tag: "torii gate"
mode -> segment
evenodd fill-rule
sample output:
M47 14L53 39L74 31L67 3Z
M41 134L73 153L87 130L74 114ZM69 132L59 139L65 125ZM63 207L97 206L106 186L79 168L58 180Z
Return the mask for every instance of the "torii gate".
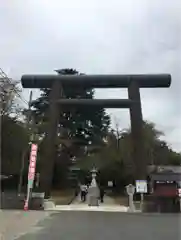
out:
M74 107L83 105L92 106L97 106L107 108L129 108L130 110L131 127L133 150L133 158L135 165L136 180L146 180L146 171L147 166L145 156L143 134L142 127L143 129L143 124L140 93L139 88L168 88L171 84L171 75L167 74L146 74L144 75L23 75L21 81L24 88L51 88L50 101L48 133L46 137L46 144L44 158L44 164L40 174L40 185L42 192L45 192L45 197L49 199L53 175L54 161L56 146L55 139L56 139L58 120L59 122L60 109L59 105L74 106ZM69 99L63 98L62 90L64 87L77 88L80 86L84 86L88 88L128 88L128 99Z

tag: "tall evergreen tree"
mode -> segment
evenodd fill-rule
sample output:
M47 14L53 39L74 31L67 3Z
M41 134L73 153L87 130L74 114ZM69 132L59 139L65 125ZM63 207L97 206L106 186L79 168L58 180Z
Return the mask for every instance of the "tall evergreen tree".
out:
M76 107L72 109L65 107L60 106L61 110L60 114L59 129L59 134L58 141L66 145L73 146L70 143L74 142L74 147L76 143L84 146L92 144L98 144L102 142L104 137L107 133L109 126L110 122L110 118L106 113L104 109L97 107L92 108L82 107ZM38 127L39 134L45 135L47 122L47 116L49 105L48 97L49 98L50 89L41 89L41 95L33 104L33 115ZM63 88L63 95L69 99L73 98L94 99L94 89L88 89L81 86L77 88L71 88L67 87ZM55 71L61 75L79 75L82 74L73 69L62 69ZM74 155L74 153L71 154Z

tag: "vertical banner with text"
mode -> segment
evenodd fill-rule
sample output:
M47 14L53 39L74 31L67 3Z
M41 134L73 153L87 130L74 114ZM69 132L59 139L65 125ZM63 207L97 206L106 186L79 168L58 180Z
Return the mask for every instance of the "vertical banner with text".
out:
M25 202L24 209L24 210L28 210L28 206L30 195L30 191L33 187L33 184L35 176L36 166L37 152L38 148L37 144L33 144L31 145L30 160L29 165L28 178L27 195Z
M37 144L32 144L31 148L30 157L29 169L28 174L28 184L31 189L33 187L33 183L35 176L36 167L37 151L38 147Z

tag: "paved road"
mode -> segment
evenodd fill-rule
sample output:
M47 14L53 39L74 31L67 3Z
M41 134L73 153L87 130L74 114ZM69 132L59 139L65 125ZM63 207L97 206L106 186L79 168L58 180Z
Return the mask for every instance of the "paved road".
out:
M34 229L34 232L18 238L20 240L65 240L111 240L109 239L118 240L133 240L131 239L140 240L154 240L168 240L172 239L175 240L180 239L179 233L181 225L180 220L180 215L172 214L139 214L117 213L93 212L58 212L60 213L53 214L50 219L46 219L37 225L38 229Z
M15 239L22 234L24 234L33 230L36 229L35 227L38 222L44 219L51 217L51 212L39 211L30 211L24 212L26 211L12 210L0 210L0 240L13 240Z

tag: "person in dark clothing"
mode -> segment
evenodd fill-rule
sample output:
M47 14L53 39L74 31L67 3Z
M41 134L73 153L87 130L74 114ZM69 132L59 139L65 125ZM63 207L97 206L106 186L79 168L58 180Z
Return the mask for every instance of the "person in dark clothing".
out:
M102 186L100 186L100 200L102 204L104 201L104 193L105 195L104 187Z
M82 184L80 188L81 190L81 201L84 202L86 201L87 189L87 187L84 183L83 186Z

